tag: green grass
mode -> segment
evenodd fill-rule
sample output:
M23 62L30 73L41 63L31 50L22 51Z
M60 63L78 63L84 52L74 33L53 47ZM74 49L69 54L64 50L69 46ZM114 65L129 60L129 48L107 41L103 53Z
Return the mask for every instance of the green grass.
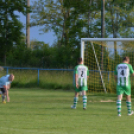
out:
M122 117L117 117L116 104L115 102L99 102L104 99L105 101L109 100L116 101L116 95L102 94L88 94L88 105L87 110L82 110L82 96L79 100L77 109L70 109L71 103L72 105L73 97L74 93L72 92L60 90L44 90L34 88L36 89L11 89L10 93L11 101L10 103L4 104L0 103L0 134L87 134L126 134L126 133L133 134L134 132L133 124L134 122L134 116L130 117L127 116L127 111L125 101L123 101L122 106ZM131 100L134 101L134 99Z

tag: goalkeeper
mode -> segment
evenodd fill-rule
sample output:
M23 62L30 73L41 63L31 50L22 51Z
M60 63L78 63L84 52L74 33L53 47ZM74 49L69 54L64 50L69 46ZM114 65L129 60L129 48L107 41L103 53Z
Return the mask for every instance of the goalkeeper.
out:
M0 78L0 86L2 97L2 103L6 103L6 100L5 100L7 96L7 102L11 101L10 100L9 94L9 90L11 85L11 83L14 79L14 75L12 74L8 75L6 75Z
M75 78L75 92L74 103L71 107L72 109L76 109L77 102L78 100L79 92L82 91L83 101L83 109L86 109L87 104L87 100L86 91L88 90L87 85L87 79L89 76L89 71L87 66L83 65L83 63L82 58L79 58L78 60L78 64L75 68L74 70Z
M117 82L116 89L118 97L117 98L117 106L118 116L121 116L121 101L124 93L126 96L126 103L128 111L128 115L132 115L133 113L133 111L131 109L131 86L130 75L132 74L134 77L134 72L132 67L129 63L130 61L129 57L125 57L124 56L123 61L122 63L117 65L114 74L115 72L115 78Z

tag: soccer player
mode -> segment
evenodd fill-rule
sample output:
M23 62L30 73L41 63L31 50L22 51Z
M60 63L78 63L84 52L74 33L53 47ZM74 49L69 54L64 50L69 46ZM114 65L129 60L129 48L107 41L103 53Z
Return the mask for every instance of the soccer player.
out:
M117 65L114 73L115 74L115 78L117 82L116 88L117 96L117 103L116 101L117 106L118 116L121 116L121 101L123 97L123 94L127 95L126 96L126 103L128 111L128 114L129 116L133 114L134 113L131 109L131 86L130 75L132 74L134 77L134 72L132 67L129 63L130 61L129 57L124 57L123 59L123 63Z
M89 75L89 71L87 66L83 65L83 63L82 58L79 58L78 60L78 64L75 68L74 70L75 76L75 92L74 103L71 107L72 109L76 109L77 102L78 100L79 92L82 91L83 101L83 109L86 109L87 104L87 100L86 91L88 90L87 83L87 79Z
M10 89L11 83L14 79L14 75L12 74L8 75L6 75L0 78L0 86L2 97L2 103L6 103L6 100L5 100L7 96L7 102L10 102L9 91L8 90Z

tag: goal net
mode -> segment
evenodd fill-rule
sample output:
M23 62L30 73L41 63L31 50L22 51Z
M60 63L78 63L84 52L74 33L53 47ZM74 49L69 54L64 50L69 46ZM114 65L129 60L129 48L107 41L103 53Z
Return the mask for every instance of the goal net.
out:
M81 57L83 58L84 64L88 66L90 72L90 76L88 80L88 87L89 91L96 92L115 92L116 90L116 83L114 77L114 72L116 65L122 62L123 57L128 56L130 59L130 63L134 68L134 39L132 38L82 38L81 41ZM134 85L132 82L132 87L134 87Z

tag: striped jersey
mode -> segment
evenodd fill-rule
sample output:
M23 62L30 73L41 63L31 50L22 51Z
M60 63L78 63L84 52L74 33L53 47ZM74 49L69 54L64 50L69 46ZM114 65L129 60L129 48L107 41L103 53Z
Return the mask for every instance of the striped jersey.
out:
M89 72L88 67L82 64L78 65L77 65L74 70L74 74L78 74L78 82L79 86L83 87L81 86L87 86L87 76L89 76Z
M119 63L116 67L114 74L117 75L117 85L122 86L130 86L131 85L130 76L130 75L134 73L132 66L130 64L122 63L120 65Z

